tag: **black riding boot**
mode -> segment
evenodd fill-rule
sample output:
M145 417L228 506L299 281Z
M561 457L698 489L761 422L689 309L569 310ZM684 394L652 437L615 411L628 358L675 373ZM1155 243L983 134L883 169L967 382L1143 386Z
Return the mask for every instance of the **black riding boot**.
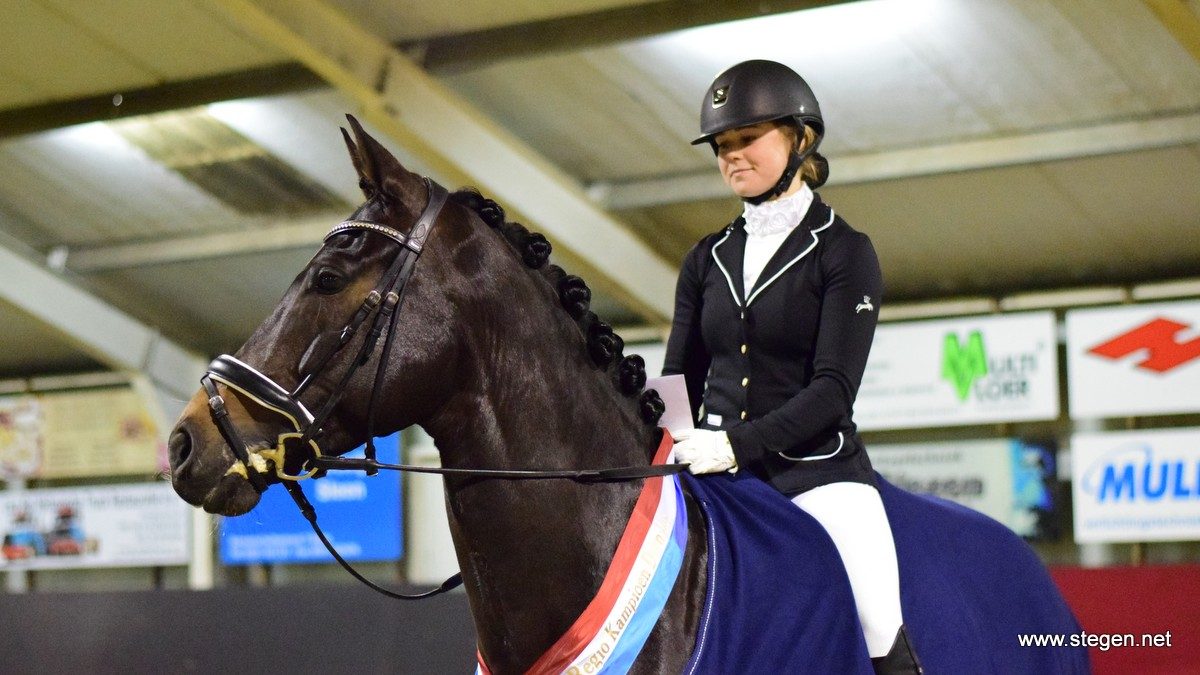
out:
M888 653L884 656L871 659L874 670L877 675L920 675L923 671L907 634L905 627L903 625L899 628L894 642Z

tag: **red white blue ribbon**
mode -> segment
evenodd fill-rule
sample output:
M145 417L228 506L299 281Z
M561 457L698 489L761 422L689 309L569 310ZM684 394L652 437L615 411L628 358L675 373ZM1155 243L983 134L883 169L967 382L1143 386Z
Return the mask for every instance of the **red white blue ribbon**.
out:
M673 476L646 478L643 487L597 595L575 622L552 647L545 652L527 672L534 675L615 673L628 671L661 615L680 570L687 541L687 514L679 479ZM672 439L664 429L663 439L652 464L664 464L673 461ZM478 673L489 673L480 654Z

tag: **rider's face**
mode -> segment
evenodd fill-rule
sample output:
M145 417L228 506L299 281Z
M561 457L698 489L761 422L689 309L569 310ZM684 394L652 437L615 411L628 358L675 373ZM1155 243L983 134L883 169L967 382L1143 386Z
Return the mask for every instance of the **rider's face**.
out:
M795 142L782 126L774 122L764 122L757 124L731 129L717 134L714 138L719 169L723 178L732 191L740 197L753 197L769 190L777 183L787 164Z

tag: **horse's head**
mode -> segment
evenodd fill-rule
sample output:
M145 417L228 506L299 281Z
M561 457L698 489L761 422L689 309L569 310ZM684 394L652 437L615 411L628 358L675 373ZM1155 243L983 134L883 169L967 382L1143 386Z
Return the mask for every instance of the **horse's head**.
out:
M438 186L409 172L351 117L354 139L343 130L366 199L349 220L334 229L308 265L298 274L276 308L233 357L223 356L214 361L201 389L187 405L168 442L174 488L186 500L211 512L237 514L250 510L269 481L278 480L276 470L296 475L314 453L341 454L364 441L371 399L406 402L380 409L376 431L384 433L418 422L443 400L454 380L456 290L469 282L460 269L470 255L469 212L459 207L441 208L447 194ZM320 419L327 402L337 398L327 417ZM421 274L411 274L419 254Z
M449 195L438 185L409 172L351 117L354 138L343 132L367 199L347 221L333 228L321 249L295 279L278 306L235 355L216 358L170 437L169 450L174 488L185 500L213 512L235 515L252 509L268 483L313 472L315 455L339 455L374 436L419 423L434 435L446 461L469 466L589 466L603 453L624 453L624 461L645 461L663 404L654 391L641 391L646 380L642 358L622 355L623 342L588 309L590 293L583 281L546 262L551 248L545 238L505 219L502 208L469 189ZM594 433L597 427L611 430L602 437Z

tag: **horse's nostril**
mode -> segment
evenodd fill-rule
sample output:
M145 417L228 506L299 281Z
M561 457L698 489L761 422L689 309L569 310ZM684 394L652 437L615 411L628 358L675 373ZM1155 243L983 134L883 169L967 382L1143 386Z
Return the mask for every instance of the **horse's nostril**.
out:
M171 467L176 470L190 457L192 450L192 440L187 430L182 426L177 428L172 434L169 440L168 448Z

